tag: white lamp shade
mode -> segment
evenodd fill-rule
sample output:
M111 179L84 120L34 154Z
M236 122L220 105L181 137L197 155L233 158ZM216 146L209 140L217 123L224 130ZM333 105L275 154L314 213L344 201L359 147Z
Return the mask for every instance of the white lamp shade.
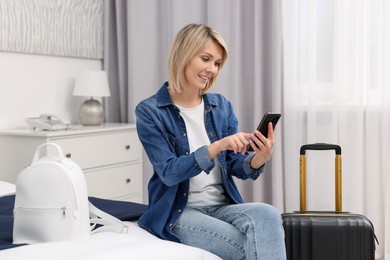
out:
M101 97L105 97L110 96L110 91L106 71L84 71L80 73L76 79L75 85L73 93L74 96L87 96L94 97L92 96Z

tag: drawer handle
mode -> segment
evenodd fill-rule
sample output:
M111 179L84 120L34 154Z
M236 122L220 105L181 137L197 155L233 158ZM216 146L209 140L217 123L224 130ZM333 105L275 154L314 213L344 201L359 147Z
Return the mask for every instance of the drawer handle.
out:
M71 153L66 153L65 157L66 155L66 158L71 158Z
M128 184L131 182L131 178L127 178L126 181L127 185Z
M131 148L130 145L126 145L125 149L126 147L126 150L129 150Z

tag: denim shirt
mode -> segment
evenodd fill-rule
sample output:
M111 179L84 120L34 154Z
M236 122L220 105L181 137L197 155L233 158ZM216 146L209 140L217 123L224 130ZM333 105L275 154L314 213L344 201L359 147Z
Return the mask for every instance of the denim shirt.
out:
M182 211L186 206L188 200L189 186L189 179L203 171L209 173L215 165L215 161L210 159L207 146L202 146L191 154L184 121L180 115L180 110L176 107L171 99L167 89L168 83L166 82L155 95L140 102L136 108L136 122L138 135L149 159L153 166L154 172L148 184L148 192L149 198L148 209L138 221L139 226L160 238L178 242L182 242L172 231L172 230ZM223 96L219 94L203 94L205 110L205 128L211 143L230 135L237 133L238 127L238 121L233 111L231 103ZM232 176L242 179L256 179L264 170L264 166L258 169L251 168L248 161L253 155L237 153L230 151L223 151L216 156L220 164L222 177L225 191L230 203L244 203L234 182Z

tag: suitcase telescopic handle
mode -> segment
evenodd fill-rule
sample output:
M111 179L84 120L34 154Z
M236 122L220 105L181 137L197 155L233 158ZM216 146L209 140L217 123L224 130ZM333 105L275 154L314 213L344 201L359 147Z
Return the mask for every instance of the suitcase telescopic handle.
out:
M300 150L300 154L303 155L306 153L306 150L335 150L336 155L341 155L341 147L338 145L322 143L314 143L316 144L311 144L303 145Z
M341 163L341 147L338 145L322 143L311 144L303 145L300 150L300 211L307 211L306 202L306 150L335 150L336 157L335 158L335 208L336 212L342 212L342 186Z

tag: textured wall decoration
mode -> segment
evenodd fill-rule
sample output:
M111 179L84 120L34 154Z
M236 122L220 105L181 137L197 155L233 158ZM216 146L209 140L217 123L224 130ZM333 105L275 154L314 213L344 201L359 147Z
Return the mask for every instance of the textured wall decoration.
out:
M67 56L87 58L102 59L103 55L103 0L0 0L0 51L28 53L61 56Z

